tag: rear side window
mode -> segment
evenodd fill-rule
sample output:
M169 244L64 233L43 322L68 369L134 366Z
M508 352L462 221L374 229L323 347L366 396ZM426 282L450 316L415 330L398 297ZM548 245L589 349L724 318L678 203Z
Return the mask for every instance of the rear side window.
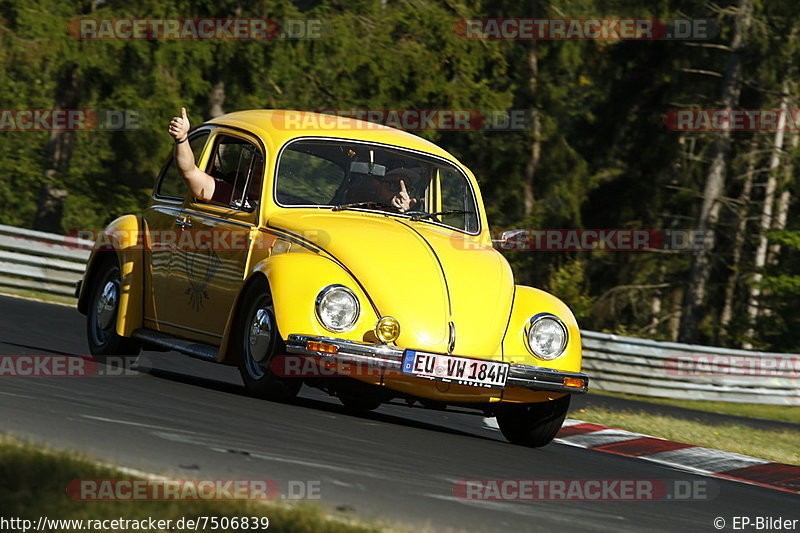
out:
M156 191L156 196L178 199L184 198L189 191L182 178L174 162L174 152L161 172ZM190 138L189 143L195 158L196 163L209 137L209 132L204 132Z
M264 171L263 158L257 147L248 141L235 137L222 135L217 138L206 172L214 178L216 182L214 196L209 204L250 211L256 207L260 198L262 180Z

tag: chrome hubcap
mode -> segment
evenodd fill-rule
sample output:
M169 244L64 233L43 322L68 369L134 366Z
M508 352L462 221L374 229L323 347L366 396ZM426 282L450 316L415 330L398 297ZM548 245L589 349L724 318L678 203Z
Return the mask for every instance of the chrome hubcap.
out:
M108 281L105 285L97 301L96 310L97 325L102 330L107 329L112 323L117 305L118 299L118 288L116 283L112 281Z
M248 341L251 356L255 362L263 362L270 352L273 336L273 324L269 313L266 309L260 308L256 312L250 327Z

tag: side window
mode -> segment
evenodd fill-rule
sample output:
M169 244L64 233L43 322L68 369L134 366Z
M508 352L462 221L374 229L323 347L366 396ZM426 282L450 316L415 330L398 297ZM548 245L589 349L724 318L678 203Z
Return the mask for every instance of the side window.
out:
M245 140L230 136L222 135L217 138L206 172L216 180L214 195L209 204L251 211L257 206L260 198L264 169L263 158L257 148L251 143Z
M188 190L174 162L174 155L171 157L161 173L156 192L157 196L181 199L187 194ZM209 132L204 132L193 137L188 140L196 161L199 157L209 137Z
M443 211L453 211L453 214L443 215L441 219L443 223L470 232L478 231L477 209L471 188L466 178L454 170L446 167L439 170L441 190L441 206Z
M302 151L303 146L301 143L296 150L291 148L286 149L281 156L277 180L277 201L283 205L325 205L332 201L337 189L345 178L345 170L338 165L324 158Z

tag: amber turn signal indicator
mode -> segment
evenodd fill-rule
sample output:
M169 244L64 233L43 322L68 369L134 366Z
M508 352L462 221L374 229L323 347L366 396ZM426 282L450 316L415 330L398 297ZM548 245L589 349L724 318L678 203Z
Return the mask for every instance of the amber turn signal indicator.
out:
M338 346L326 343L311 341L306 343L306 348L311 351L332 354L338 354Z
M578 388L584 388L584 380L581 378L563 377L563 385L567 387Z

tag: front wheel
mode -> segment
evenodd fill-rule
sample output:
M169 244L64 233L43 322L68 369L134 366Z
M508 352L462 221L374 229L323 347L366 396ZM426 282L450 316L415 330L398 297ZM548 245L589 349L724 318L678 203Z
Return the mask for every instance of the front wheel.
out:
M499 427L503 434L511 443L529 447L540 447L549 444L554 438L560 429L565 419L570 402L570 394L561 398L546 402L521 405L508 405L498 409L496 414Z
M92 279L89 304L87 315L87 338L91 354L98 361L104 364L115 362L115 356L119 356L118 365L125 367L130 367L142 348L137 341L117 334L116 327L121 291L121 281L120 270L115 256L103 260Z
M376 409L381 406L382 403L380 399L372 398L365 398L343 395L345 396L339 395L338 397L340 401L347 410L356 413L365 413Z
M238 357L239 370L248 394L276 401L288 401L296 396L303 383L300 379L281 378L272 372L269 364L277 353L283 353L283 342L278 331L271 295L266 288L255 286L248 291L243 300L234 333L234 342Z

